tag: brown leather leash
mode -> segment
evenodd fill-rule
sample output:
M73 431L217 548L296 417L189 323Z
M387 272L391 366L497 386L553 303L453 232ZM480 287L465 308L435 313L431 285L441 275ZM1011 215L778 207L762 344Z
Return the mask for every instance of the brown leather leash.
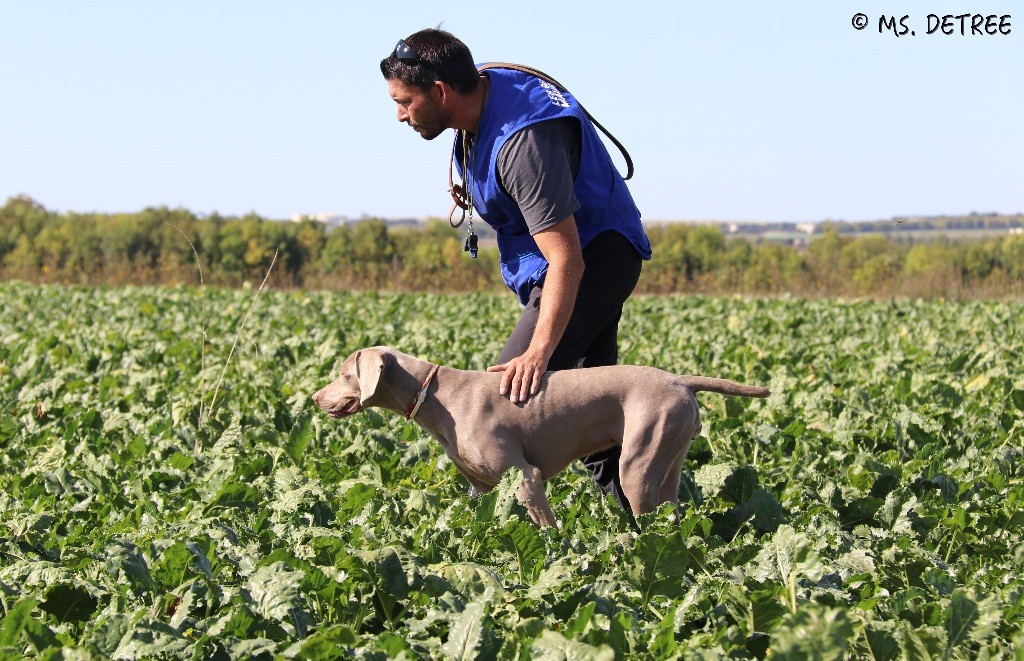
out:
M448 189L454 201L449 214L449 222L452 227L459 227L466 218L466 213L470 208L468 193L464 185L454 184L453 173L457 140L458 133L453 145L448 174ZM477 68L480 73L490 69L500 68L515 70L532 75L554 86L561 91L568 93L567 88L552 77L542 71L528 66L505 62L491 62ZM633 162L628 152L618 139L586 110L577 100L577 103L589 121L610 139L613 144L617 147L625 159L627 167L627 173L623 178L628 181L633 176L634 170ZM462 208L463 216L457 223L453 221L456 208ZM463 140L465 145L466 136L463 130ZM468 165L464 163L464 168Z

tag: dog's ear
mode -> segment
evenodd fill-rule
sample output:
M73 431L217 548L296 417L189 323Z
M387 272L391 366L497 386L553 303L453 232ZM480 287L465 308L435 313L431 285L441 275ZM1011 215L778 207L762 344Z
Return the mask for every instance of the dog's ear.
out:
M356 357L356 372L360 390L360 406L364 405L376 393L380 379L391 357L377 348L370 348L359 351Z

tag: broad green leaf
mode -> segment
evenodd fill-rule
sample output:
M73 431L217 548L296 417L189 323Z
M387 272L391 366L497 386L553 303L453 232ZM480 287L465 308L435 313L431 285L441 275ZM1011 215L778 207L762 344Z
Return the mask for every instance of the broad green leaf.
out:
M293 610L300 608L300 587L304 572L287 570L284 562L279 561L259 568L249 578L245 584L251 599L250 603L254 612L266 618L280 622L290 619Z
M540 533L534 524L520 520L514 520L507 522L499 535L506 549L512 551L515 555L518 567L519 582L525 584L532 582L541 568L545 558L546 548Z
M899 644L896 639L889 631L869 625L864 630L864 638L869 656L874 661L893 661L900 658L901 652Z
M312 435L310 431L319 419L311 416L291 431L285 444L284 448L287 454L297 465L302 466L304 462L305 454L307 448L312 439Z
M824 572L824 567L819 556L806 536L797 532L789 525L781 525L752 562L751 575L756 579L762 581L775 581L786 585L793 578L805 578L813 582L819 580Z
M966 392L973 393L983 389L989 385L990 377L986 374L981 374L968 381L965 385Z
M698 469L694 474L693 479L700 488L705 499L715 496L722 490L728 479L732 476L736 469L735 465L731 464L708 464Z
M944 655L944 642L932 635L924 628L911 626L902 621L893 634L900 646L901 658L917 661L929 661Z
M495 521L501 524L507 523L514 512L519 515L526 516L525 507L518 503L516 495L523 477L521 469L513 467L504 473L498 485L489 492L479 496L476 509L478 518L482 521Z
M32 616L33 609L40 604L36 599L28 598L17 603L6 613L0 625L0 647L9 647L19 646L23 639L37 654L49 648L60 644L52 630L40 621Z
M946 611L944 624L947 636L947 656L953 651L969 640L981 643L985 642L994 634L1001 619L1001 614L994 596L991 596L980 603L973 600L960 590L953 593Z
M413 659L415 656L407 640L401 636L388 632L383 632L375 637L374 643L377 648L387 654L389 659Z
M689 547L686 539L678 532L662 534L656 531L651 533L644 532L637 540L634 548L625 560L627 564L623 571L623 579L628 581L640 592L644 608L653 599L657 597L675 599L682 597L687 588L686 581L693 568L703 560L703 553L698 549Z
M372 551L358 551L356 554L373 573L376 585L387 594L399 599L405 599L418 579L419 575L419 565L417 559L406 549L396 546L392 546Z
M775 590L767 590L749 591L737 585L729 585L723 592L723 602L735 619L744 624L748 636L756 632L765 633L771 632L775 625L787 612L785 592L781 589Z
M345 480L336 487L343 498L339 504L339 511L351 514L356 514L360 512L366 504L377 495L377 485L361 480Z
M112 544L106 548L106 564L107 570L113 577L125 577L136 591L153 591L153 582L147 562L136 546L127 540L113 540Z
M26 543L33 546L38 546L42 545L52 532L52 528L56 518L53 514L45 512L31 515L18 522L14 522L11 528L14 536L21 539Z
M347 625L336 625L317 631L288 648L283 655L287 658L315 660L327 658L336 655L347 647L354 646L358 642L355 634Z
M575 563L568 559L563 558L553 562L541 572L537 579L527 592L527 596L531 599L539 600L551 595L561 594L566 590L566 586L576 583L578 568Z
M174 468L178 470L185 471L192 467L195 464L193 459L180 452L176 452L168 459L168 463Z
M493 595L492 591L488 591L468 604L465 608L452 622L446 642L441 646L441 651L446 657L456 659L473 659L477 658L485 627L485 621Z
M757 470L751 466L743 466L736 469L725 481L722 487L721 496L737 505L745 503L753 499L758 487L758 477Z
M855 634L853 625L848 615L843 610L825 607L815 604L808 604L795 613L787 614L772 632L771 655L773 659L791 660L818 659L825 661L844 658Z
M676 630L674 624L674 616L669 610L661 620L656 629L648 651L654 658L671 658L677 654L679 645L676 640Z
M278 649L278 644L273 640L262 637L257 637L249 639L237 641L231 641L229 652L231 658L258 658L271 656Z
M186 638L166 624L149 617L144 617L134 623L133 627L121 641L118 647L111 656L116 659L130 658L177 657L190 656L196 641Z
M953 593L947 612L945 625L947 636L947 657L950 650L954 649L970 638L970 634L978 618L978 605L961 592Z
M978 614L970 633L970 637L974 642L985 644L989 642L997 632L1004 619L1002 611L999 607L999 598L993 594L982 600L978 604ZM1007 604L1013 606L1017 604Z
M140 609L132 613L118 613L101 615L94 621L83 641L85 646L95 653L108 657L114 653L125 639L130 637L135 623L145 615L146 609Z
M486 591L502 592L501 577L497 572L483 565L474 563L442 563L426 567L426 573L433 572L443 577L454 588L464 595L470 596L482 594Z
M501 480L495 489L496 498L494 508L494 515L496 520L500 523L507 523L513 506L516 502L516 495L523 478L523 474L521 470L517 468L511 468L505 472Z
M530 647L531 658L543 661L612 661L616 658L614 652L607 644L596 647L584 643L569 640L557 632L547 629Z
M261 490L244 482L229 483L222 488L208 507L208 511L213 511L217 508L231 508L254 509L261 503L262 495Z
M787 520L781 506L773 495L762 489L758 488L753 493L750 500L754 505L754 514L753 521L756 528L763 532L773 533Z
M258 617L242 597L238 596L232 599L231 603L219 611L215 620L209 625L208 634L214 637L232 637L238 639L245 639L255 634L261 623Z
M99 604L99 600L83 587L79 586L63 584L57 584L48 588L45 593L45 600L38 606L43 610L53 615L60 622L82 622L90 618L95 612Z
M562 632L571 638L575 638L584 633L594 619L594 614L597 607L597 603L593 601L579 606L571 621L570 620Z
M152 572L154 580L166 590L172 590L186 580L192 560L192 554L185 542L177 542L164 549L160 555L159 561L154 564Z

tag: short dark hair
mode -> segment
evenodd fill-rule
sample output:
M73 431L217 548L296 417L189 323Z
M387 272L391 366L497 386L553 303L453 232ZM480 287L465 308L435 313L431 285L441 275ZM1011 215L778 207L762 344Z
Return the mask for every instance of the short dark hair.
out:
M450 33L441 29L427 28L411 35L404 40L420 57L428 66L421 64L407 64L398 60L394 51L380 62L381 72L386 80L397 79L407 85L415 85L426 92L436 79L447 83L460 93L467 93L473 91L479 83L479 75L470 50L463 42Z

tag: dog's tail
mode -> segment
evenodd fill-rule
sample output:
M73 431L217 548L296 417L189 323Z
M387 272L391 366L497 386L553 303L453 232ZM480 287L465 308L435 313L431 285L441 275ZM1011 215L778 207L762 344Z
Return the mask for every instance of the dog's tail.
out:
M747 385L726 379L688 375L681 377L686 385L695 392L704 391L713 392L726 395L762 398L767 397L771 394L769 389L763 387Z

